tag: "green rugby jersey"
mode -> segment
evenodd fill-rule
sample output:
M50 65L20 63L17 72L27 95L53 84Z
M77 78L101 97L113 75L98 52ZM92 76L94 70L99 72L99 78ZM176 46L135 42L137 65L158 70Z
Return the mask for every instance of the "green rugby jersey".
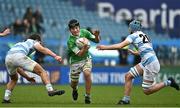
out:
M84 60L88 58L90 58L90 55L88 50L84 55L80 57L81 56L75 55L81 50L77 47L76 43L76 39L84 37L91 41L95 42L95 36L85 29L80 29L80 36L73 36L72 33L69 37L68 42L67 40L68 51L68 55L69 63L71 64Z

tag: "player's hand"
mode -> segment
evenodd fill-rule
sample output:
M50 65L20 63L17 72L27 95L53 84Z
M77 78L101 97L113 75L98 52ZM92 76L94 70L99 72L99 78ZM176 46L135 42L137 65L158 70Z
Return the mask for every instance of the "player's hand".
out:
M138 51L134 51L130 49L128 49L128 53L130 53L134 55L139 55L139 52Z
M26 79L33 84L36 82L34 78L36 77L30 77Z
M56 61L57 59L58 62L62 62L62 58L59 56L56 56L54 57Z
M99 30L95 30L94 32L93 30L93 34L96 36L99 36L100 32Z
M97 44L96 49L100 50L104 50L105 49L105 45L98 45Z
M3 31L3 35L7 35L10 34L10 29L8 28Z
M87 38L83 38L83 41L80 41L86 45L88 45L89 41Z
M134 54L134 51L130 49L128 49L128 53Z
M88 50L90 47L91 46L86 44L82 47L84 47L84 49Z

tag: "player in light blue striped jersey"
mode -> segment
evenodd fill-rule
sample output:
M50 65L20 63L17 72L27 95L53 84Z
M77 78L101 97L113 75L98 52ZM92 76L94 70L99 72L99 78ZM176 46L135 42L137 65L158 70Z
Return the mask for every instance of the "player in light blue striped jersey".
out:
M179 90L179 86L178 85L173 78L169 77L166 81L158 83L155 83L155 78L157 75L160 69L160 65L152 46L152 44L148 36L144 33L141 30L142 27L140 22L136 20L133 20L129 25L129 29L130 35L128 35L126 39L123 42L111 45L99 45L98 44L97 49L102 50L115 50L120 49L127 45L132 44L137 48L138 48L138 51L134 51L129 49L129 52L135 55L140 55L141 59L141 62L135 66L131 68L130 69L128 73L126 73L125 78L125 88L124 97L117 103L120 104L130 104L130 96L132 85L132 80L136 77L143 76L142 86L143 90L143 92L147 95L151 94L158 91L163 88L167 86L170 86L176 89L177 90Z
M28 57L28 55L29 55L36 50L37 50L43 53L44 54L52 56L53 58L59 62L61 62L62 58L61 57L57 55L49 49L42 46L41 43L41 36L37 34L32 34L34 35L29 36L27 40L23 42L19 42L14 45L8 52L6 56L5 61L6 67L11 80L7 84L4 96L2 103L11 103L10 98L13 90L18 80L18 74L16 73L22 73L21 75L24 77L28 76L24 73L24 69L25 70L29 72L32 72L40 76L42 80L45 85L49 96L61 95L65 93L65 91L63 90L55 90L52 86L50 81L49 76L45 70L43 69L41 65L40 65L36 62Z

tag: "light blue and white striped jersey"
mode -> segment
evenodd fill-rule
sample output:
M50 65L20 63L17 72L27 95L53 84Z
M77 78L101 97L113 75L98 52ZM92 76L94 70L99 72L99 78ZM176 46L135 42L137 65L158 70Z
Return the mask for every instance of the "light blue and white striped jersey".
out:
M137 47L140 54L141 60L142 65L145 66L149 64L154 61L158 60L152 46L152 42L151 44L149 37L141 31L136 31L138 32L134 32L133 34L127 36L126 40L127 40L136 47Z
M35 51L34 46L38 41L32 40L33 39L28 39L24 42L19 42L14 45L8 52L8 54L13 53L22 53L26 55L28 55Z

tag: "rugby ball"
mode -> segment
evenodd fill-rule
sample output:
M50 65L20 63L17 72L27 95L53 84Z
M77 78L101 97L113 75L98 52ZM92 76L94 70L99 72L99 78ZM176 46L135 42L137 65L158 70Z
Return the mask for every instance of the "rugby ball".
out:
M90 46L90 43L88 39L86 38L79 38L76 40L76 44L78 48L82 48L85 44L86 45Z

